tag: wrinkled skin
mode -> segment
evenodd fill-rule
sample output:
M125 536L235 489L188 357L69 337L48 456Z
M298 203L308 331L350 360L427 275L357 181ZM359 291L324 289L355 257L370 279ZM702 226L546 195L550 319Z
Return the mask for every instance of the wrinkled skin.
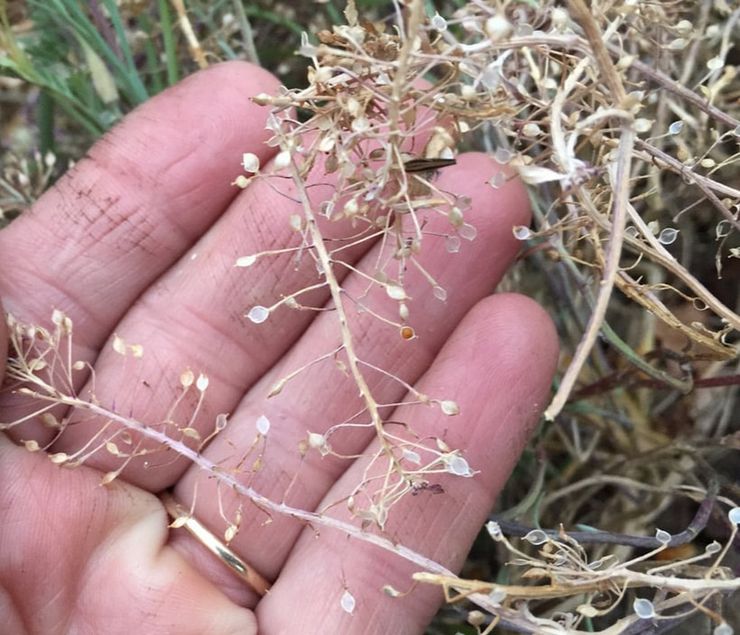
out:
M207 435L218 412L232 413L227 435L215 439L204 452L211 460L228 463L253 443L256 417L264 413L272 421L262 469L250 483L269 497L309 510L345 497L365 464L310 454L301 463L297 441L357 411L357 395L332 362L314 367L268 402L265 394L278 378L337 345L336 313L280 310L265 324L255 325L242 318L246 308L267 303L317 280L314 266L307 257L297 268L292 260L263 258L248 271L233 268L236 257L296 243L287 220L296 204L261 181L241 192L231 185L243 152L255 152L266 165L275 150L264 145L266 111L250 102L248 97L277 89L275 78L244 63L227 63L195 75L134 111L28 211L0 234L0 295L5 309L23 321L48 325L52 307L64 311L75 323L76 357L95 366L95 393L100 402L145 421L160 420L177 392L179 375L186 367L209 376L211 386L194 426ZM100 486L101 472L116 468L118 460L101 451L73 471L53 465L42 452L30 453L16 444L31 437L50 444L52 432L31 421L0 437L0 611L3 634L225 634L276 633L421 633L442 599L438 588L418 587L404 599L391 599L379 591L385 583L406 591L415 565L326 528L309 528L287 518L267 516L248 503L233 549L275 583L262 601L182 529L171 530L158 494L169 487L186 506L196 499L195 515L221 534L225 527L218 514L218 490L196 467L170 457L134 462L110 485ZM454 569L459 567L543 408L558 353L550 318L531 300L514 294L489 294L517 253L510 227L528 222L528 204L522 186L514 180L496 191L486 184L498 167L483 155L468 154L440 172L438 186L473 198L466 219L478 228L478 237L451 256L439 239L425 242L421 262L448 292L446 303L438 301L422 277L409 270L411 321L419 337L407 343L389 326L356 315L358 353L430 395L457 400L462 414L452 418L425 406L401 407L391 418L405 421L421 435L442 436L451 447L459 447L478 474L472 479L441 477L444 493L425 492L405 498L393 511L387 533L395 540ZM99 421L75 422L48 450L72 453L87 441ZM395 403L404 399L398 383L367 373L378 402ZM114 333L145 348L142 360L122 362L109 345ZM0 396L0 421L15 419L32 406L8 394ZM356 267L369 269L380 246L364 244L345 254ZM345 436L343 451L373 452L372 431ZM346 588L357 599L353 616L342 611L339 599ZM370 295L379 311L397 311L390 298ZM323 288L300 300L313 306L328 302ZM365 283L349 272L343 286L361 293ZM347 519L343 504L328 513ZM234 499L224 496L224 506L233 511ZM81 395L89 378L81 375Z

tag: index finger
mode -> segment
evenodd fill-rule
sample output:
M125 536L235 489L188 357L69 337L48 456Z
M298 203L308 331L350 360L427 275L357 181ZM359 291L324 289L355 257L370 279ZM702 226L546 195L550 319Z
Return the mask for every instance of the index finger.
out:
M0 233L0 292L7 310L23 321L47 322L53 307L61 310L75 321L80 344L94 350L108 337L109 331L139 294L180 256L224 210L238 190L230 184L239 169L240 156L248 149L264 159L273 151L263 143L270 133L263 128L267 112L249 99L258 93L274 91L279 83L270 73L247 63L231 61L197 74L143 104L93 146L87 155L27 212Z
M145 289L186 252L226 209L239 190L230 184L239 170L241 154L250 150L266 161L274 151L264 143L270 134L264 127L267 111L249 99L262 92L275 91L279 82L268 72L242 61L218 65L189 78L139 107L93 146L87 155L30 209L0 233L0 294L6 309L22 322L46 325L54 308L71 317L76 330L73 359L92 362L119 320ZM0 395L0 401L10 421L19 421L35 407L6 395ZM25 424L11 430L12 436L38 435L40 431ZM75 378L79 385L87 379L79 372Z

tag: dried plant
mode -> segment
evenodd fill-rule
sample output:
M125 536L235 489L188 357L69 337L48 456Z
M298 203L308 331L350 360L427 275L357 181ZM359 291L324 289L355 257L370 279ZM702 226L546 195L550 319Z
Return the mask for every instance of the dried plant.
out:
M48 188L53 176L57 158L49 152L43 158L40 153L35 153L30 160L10 154L3 158L3 172L0 178L0 227L4 226L37 199Z
M239 188L259 180L299 205L300 212L284 220L295 230L295 244L242 256L235 264L246 269L262 258L287 257L314 262L319 282L251 307L244 317L269 329L272 314L282 309L323 311L305 299L319 287L329 291L337 335L337 345L279 380L269 396L288 390L291 379L322 364L336 364L360 392L362 409L321 434L309 431L300 451L347 458L333 446L334 434L373 429L379 447L345 504L362 523L383 529L396 502L433 486L437 473L474 477L464 456L439 438L425 439L384 415L392 405L376 401L367 376L380 374L396 382L410 395L405 403L432 406L453 417L459 412L453 395L428 396L357 354L361 320L373 319L388 324L389 338L414 339L414 307L403 280L407 269L419 269L442 303L447 293L418 262L426 241L442 239L451 254L476 237L476 229L464 219L471 201L436 185L434 168L453 161L456 147L477 138L499 162L515 168L523 181L534 187L535 226L513 228L560 297L565 346L574 349L546 415L539 447L573 460L573 469L546 482L543 469L528 503L510 515L520 518L538 504L540 516L575 525L586 499L608 487L618 488L613 509L629 509L629 493L644 490L660 496L660 505L642 512L634 526L646 531L675 496L698 500L703 517L682 534L658 530L654 538L605 532L547 531L498 518L487 526L503 558L522 571L519 584L469 581L375 533L332 518L330 509L310 513L268 499L198 452L213 437L201 438L176 401L164 421L147 423L124 417L99 404L94 395L76 396L70 373L90 370L66 357L72 325L57 313L55 332L10 322L14 355L9 372L14 388L39 400L37 415L62 434L66 425L51 414L60 403L107 421L90 444L74 455L51 455L52 461L72 467L102 448L122 460L121 467L103 478L112 481L133 457L170 448L270 514L285 514L317 526L331 526L396 553L426 569L415 579L443 587L450 602L469 600L485 610L467 616L478 632L488 633L499 624L532 633L586 632L585 620L601 620L602 633L636 633L655 620L677 621L699 610L715 623L717 635L733 632L713 603L740 587L740 580L721 563L738 539L737 484L728 483L729 495L717 496L716 470L706 470L705 453L728 440L719 426L708 448L672 443L669 437L614 425L623 410L610 393L625 385L668 390L679 400L697 388L740 385L739 374L720 375L736 358L740 316L683 257L672 252L689 217L699 213L713 238L717 276L739 255L740 193L736 185L740 128L736 68L727 62L740 13L720 1L712 3L582 2L470 2L446 15L427 15L420 0L395 3L394 24L361 20L353 1L345 9L347 24L317 34L318 44L304 38L299 52L311 60L307 87L255 98L270 109L268 124L278 155L264 168L254 154L245 154ZM725 507L723 544L711 541L703 552L657 564L668 550L697 537L715 506ZM640 306L648 334L631 346L629 329L610 326L626 300ZM360 272L342 258L347 251L373 239L384 246L372 272ZM271 426L266 419L257 422L259 434L243 470L257 469ZM195 391L200 405L209 381L185 372L181 378L182 397ZM365 278L365 288L351 292L341 284L347 270ZM427 217L447 218L449 228L442 236L426 231ZM326 196L305 186L335 174L335 184ZM516 547L504 534L522 536L537 552ZM395 301L396 313L376 309L378 296ZM657 333L679 335L675 347L657 342ZM653 601L631 595L631 589L656 589ZM604 473L593 476L580 473L593 460ZM568 510L553 510L554 501L573 498ZM675 455L694 461L681 474ZM229 536L238 530L238 518L226 518ZM213 436L227 429L225 418L214 422ZM599 336L613 347L614 357L606 357ZM577 410L587 398L603 408ZM567 422L577 429L572 442L562 427ZM322 230L328 223L342 228L338 235ZM190 47L204 60L193 32ZM489 183L494 189L504 184L500 174ZM118 341L120 353L138 351ZM620 546L617 553L604 552L607 543Z

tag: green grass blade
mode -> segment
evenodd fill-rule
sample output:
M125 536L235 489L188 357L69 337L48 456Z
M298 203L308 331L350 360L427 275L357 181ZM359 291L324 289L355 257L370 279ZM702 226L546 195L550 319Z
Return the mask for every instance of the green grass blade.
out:
M164 46L168 85L172 86L178 82L180 77L179 65L177 55L177 49L174 34L172 19L168 2L167 0L158 0L158 6Z
M136 103L142 103L148 99L149 95L142 81L132 55L118 8L113 0L103 0L112 22L125 63L125 72L127 81L131 87L136 98Z

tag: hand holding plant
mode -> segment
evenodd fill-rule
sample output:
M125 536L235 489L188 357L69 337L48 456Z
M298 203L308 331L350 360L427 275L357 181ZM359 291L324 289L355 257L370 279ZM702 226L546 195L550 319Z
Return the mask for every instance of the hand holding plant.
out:
M381 592L383 586L406 592L423 556L450 569L458 568L545 403L556 355L556 338L548 317L531 300L511 294L488 296L518 251L511 226L528 224L528 204L522 187L514 179L495 190L487 184L501 167L483 155L463 155L431 181L436 189L471 199L465 218L477 231L477 238L452 255L443 238L449 220L433 217L424 222L425 248L402 275L415 335L410 340L376 316L398 309L391 280L377 276L378 263L398 247L383 238L354 241L332 256L353 340L354 356L383 421L380 434L356 385L337 323L336 298L323 282L320 259L288 249L305 228L287 220L334 187L333 176L311 174L302 194L275 179L254 179L242 192L230 185L237 157L247 150L269 169L277 150L266 145L266 112L247 98L277 89L275 79L255 67L234 62L200 73L137 109L28 212L0 233L0 294L11 323L13 394L3 393L0 416L10 438L0 440L1 510L0 578L8 633L129 632L145 621L147 633L240 633L259 632L420 633L442 597L435 587L418 587L402 602ZM182 530L172 529L157 495L167 489L274 585L262 601ZM29 333L20 324L47 325L52 307L61 312L47 335L61 335L41 364L19 354ZM346 237L354 219L332 223L316 218L326 246ZM245 312L289 298L262 325L244 318ZM272 258L258 257L247 274L233 264L246 254L282 250ZM357 533L347 538L343 522L355 525ZM71 322L75 338L64 339ZM361 536L381 537L381 546ZM42 391L44 376L54 390ZM274 387L291 376L283 391Z

